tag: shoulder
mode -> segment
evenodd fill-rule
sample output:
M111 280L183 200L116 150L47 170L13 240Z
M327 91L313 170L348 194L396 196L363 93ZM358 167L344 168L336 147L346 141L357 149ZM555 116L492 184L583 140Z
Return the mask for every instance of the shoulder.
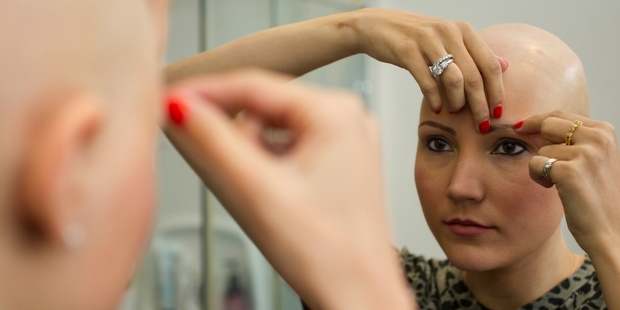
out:
M455 273L461 274L454 266L452 266L448 260L432 259L428 259L423 256L414 255L409 252L407 248L403 248L400 253L401 257L401 261L409 283L422 281L427 282L435 281L439 274L447 276L456 276Z
M469 308L475 305L475 300L468 290L461 278L461 272L447 260L443 259L428 259L423 256L413 255L405 248L400 252L401 260L405 274L411 289L415 294L421 309L443 309L456 307L460 309Z
M557 309L607 309L606 305L598 279L597 275L589 258L587 258L581 267L570 276L564 280L546 294L531 304L523 308L528 309L554 308Z

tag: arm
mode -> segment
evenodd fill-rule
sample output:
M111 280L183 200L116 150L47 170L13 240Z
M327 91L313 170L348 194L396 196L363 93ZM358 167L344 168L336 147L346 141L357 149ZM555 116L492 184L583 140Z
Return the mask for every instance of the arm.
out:
M620 277L620 249L618 245L620 241L620 210L618 203L620 196L618 189L620 182L620 153L614 128L609 123L589 119L585 117L565 112L556 111L531 117L526 120L518 132L524 134L538 132L544 137L544 145L539 151L538 156L534 156L530 162L530 175L533 180L546 187L556 186L563 205L569 229L578 243L591 259L600 283L605 301L609 309L620 309L620 286L617 281ZM549 158L557 159L550 170L550 178L545 178L542 173L543 166ZM565 145L568 130L576 119L583 123L575 128L569 145Z
M268 29L236 40L221 46L194 56L178 61L165 68L165 75L169 84L185 78L207 73L249 66L256 66L296 76L300 76L315 69L349 56L360 53L353 27L357 13L344 13Z
M337 14L265 30L239 39L201 54L174 63L165 68L166 80L170 83L189 77L212 72L247 66L255 66L296 76L301 75L340 59L359 53L364 53L380 61L392 64L408 70L416 80L432 111L437 111L444 107L449 111L457 111L463 108L467 102L470 106L477 124L489 119L492 111L503 102L504 93L501 72L507 68L506 61L498 59L469 24L421 15L405 11L380 8L368 8L360 10ZM434 78L427 67L448 53L454 54L454 60L439 77ZM442 101L440 90L444 91L446 100Z

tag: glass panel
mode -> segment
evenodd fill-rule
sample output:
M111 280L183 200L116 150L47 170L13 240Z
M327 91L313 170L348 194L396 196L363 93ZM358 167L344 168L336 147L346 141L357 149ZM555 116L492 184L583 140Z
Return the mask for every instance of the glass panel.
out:
M366 56L360 54L340 60L322 68L313 71L301 77L301 79L312 83L326 86L350 89L354 90L364 97L370 92L370 84L366 81L365 74L365 66ZM362 8L364 1L334 0L278 0L273 2L275 3L275 21L276 25L282 25L315 18L323 16ZM301 310L302 308L299 297L282 278L278 277L279 284L276 295L278 298L278 309L297 310Z
M144 309L163 309L167 310L180 309L195 310L204 309L202 299L204 282L203 253L204 249L203 200L204 187L199 179L166 138L161 134L157 154L157 166L159 187L158 214L154 227L152 243L138 274L134 280L121 309L125 310ZM171 4L168 45L166 62L169 63L200 52L201 31L199 26L200 22L199 0L174 0Z

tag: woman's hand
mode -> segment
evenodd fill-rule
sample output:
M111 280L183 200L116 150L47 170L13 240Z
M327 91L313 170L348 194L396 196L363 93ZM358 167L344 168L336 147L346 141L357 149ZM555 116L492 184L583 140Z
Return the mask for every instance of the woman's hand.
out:
M341 309L410 309L414 307L393 247L384 201L381 177L380 142L377 124L357 96L347 92L321 89L295 83L284 83L288 78L262 72L251 71L221 74L180 83L171 89L169 110L174 123L166 128L167 134L188 161L283 278L314 308ZM275 146L273 140L265 137L273 128L277 128L282 138ZM242 114L232 120L226 111L243 110Z
M568 226L580 246L591 256L617 249L620 235L620 152L615 131L612 125L606 122L588 119L582 116L559 111L534 116L526 120L518 131L523 134L541 132L544 143L537 156L533 157L530 163L530 174L533 180L546 187L556 186L564 207ZM550 179L543 176L543 166L549 158L557 159L548 170ZM583 123L574 129L569 145L565 145L569 130L576 119Z
M381 61L394 64L409 71L417 81L432 111L439 112L442 108L442 103L447 106L447 110L451 112L461 110L467 101L473 114L474 121L479 124L489 119L490 114L496 118L501 116L504 94L502 73L509 66L506 61L494 55L492 51L468 23L437 18L398 10L378 8L369 8L350 13L353 17L350 22L358 37L359 50ZM428 67L447 54L452 54L454 60L439 77L433 78Z

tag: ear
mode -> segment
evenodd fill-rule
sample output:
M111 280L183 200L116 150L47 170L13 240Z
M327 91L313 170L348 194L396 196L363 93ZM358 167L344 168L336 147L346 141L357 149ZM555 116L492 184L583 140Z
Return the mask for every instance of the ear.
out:
M167 42L168 26L168 17L170 4L170 0L144 0L146 3L147 10L150 15L152 21L154 26L155 36L157 40L158 56L163 57L165 50Z
M102 130L103 114L101 103L95 96L83 95L70 95L52 98L56 102L44 102L45 106L50 108L44 116L29 124L29 135L26 137L23 160L19 168L20 177L18 183L17 212L26 236L34 241L74 246L76 240L67 241L67 232L74 233L85 225L86 205L83 194L86 192L88 169L94 142Z

